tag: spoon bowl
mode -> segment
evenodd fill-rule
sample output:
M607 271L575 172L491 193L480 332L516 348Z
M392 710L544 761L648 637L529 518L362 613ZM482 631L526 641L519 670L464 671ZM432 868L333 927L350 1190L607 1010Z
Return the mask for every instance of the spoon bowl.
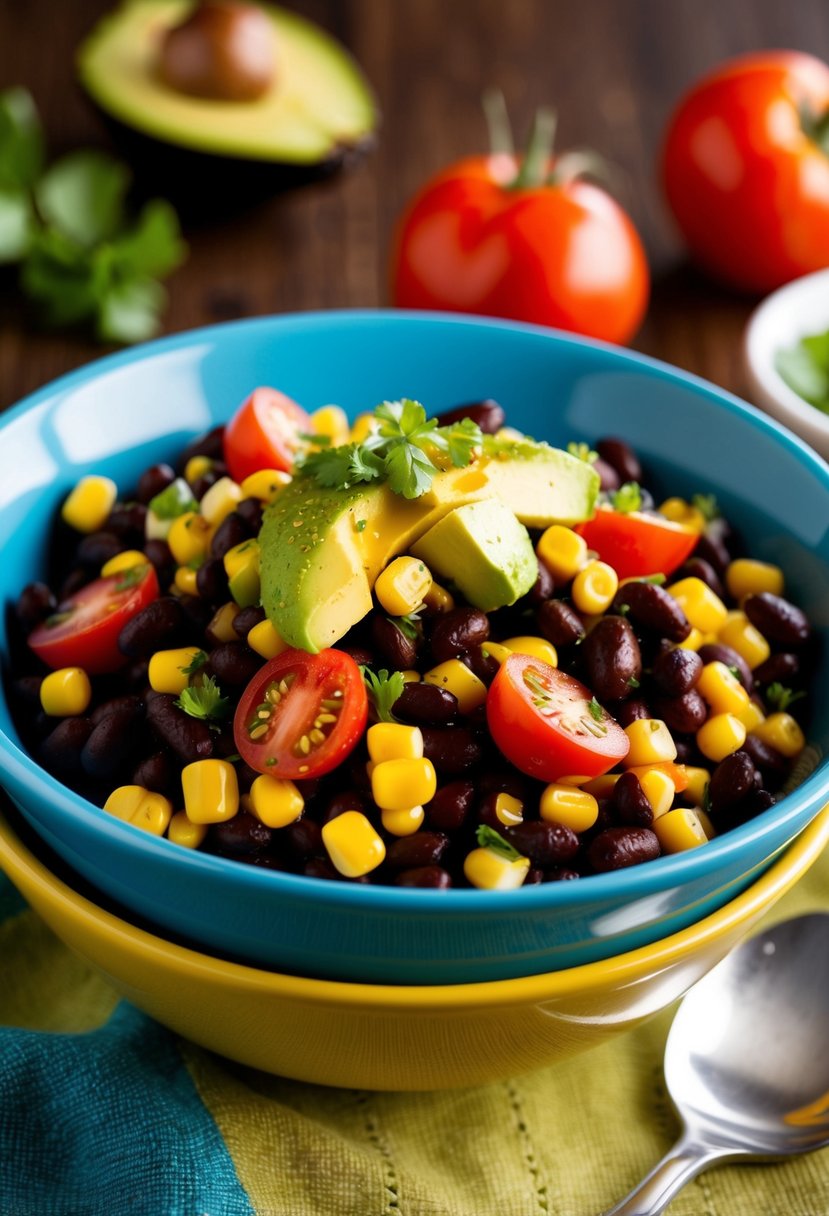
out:
M829 1026L829 914L815 913L776 924L739 946L688 992L674 1018L666 1045L664 1071L668 1090L684 1129L673 1148L630 1195L604 1216L658 1216L686 1182L713 1163L750 1158L780 1158L829 1146L829 1053L826 1049Z

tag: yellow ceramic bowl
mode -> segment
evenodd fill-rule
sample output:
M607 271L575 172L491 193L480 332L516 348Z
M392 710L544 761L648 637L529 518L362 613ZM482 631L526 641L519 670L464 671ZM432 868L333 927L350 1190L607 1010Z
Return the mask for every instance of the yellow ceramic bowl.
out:
M729 904L686 930L637 951L564 971L505 981L435 987L365 985L291 977L214 959L152 935L96 905L55 876L21 840L7 821L0 817L0 866L55 933L127 998L174 1031L238 1062L288 1077L321 1084L372 1089L427 1089L484 1083L549 1064L597 1044L668 1006L711 969L814 863L829 840L829 810L827 806L759 880Z

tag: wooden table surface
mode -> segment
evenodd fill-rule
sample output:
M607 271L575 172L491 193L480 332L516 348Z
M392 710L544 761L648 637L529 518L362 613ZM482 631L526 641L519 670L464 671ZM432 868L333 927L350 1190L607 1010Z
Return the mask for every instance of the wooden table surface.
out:
M557 105L561 146L591 146L624 170L623 200L645 240L655 278L651 306L635 346L741 392L740 337L752 301L724 294L688 269L659 192L654 169L660 137L672 105L686 86L724 57L760 47L803 48L829 59L829 9L824 0L738 0L384 0L292 0L291 6L335 33L360 60L377 94L384 119L378 146L355 170L327 183L275 198L253 212L224 222L188 226L191 257L171 280L165 333L239 316L298 310L386 304L386 254L394 221L409 196L432 171L486 144L479 99L485 85L503 88L518 132L525 129L537 104ZM31 89L42 112L53 152L89 145L107 146L107 136L73 78L73 49L108 4L103 0L0 0L0 87L21 83ZM63 372L106 352L78 335L38 333L24 318L11 271L0 274L0 409Z

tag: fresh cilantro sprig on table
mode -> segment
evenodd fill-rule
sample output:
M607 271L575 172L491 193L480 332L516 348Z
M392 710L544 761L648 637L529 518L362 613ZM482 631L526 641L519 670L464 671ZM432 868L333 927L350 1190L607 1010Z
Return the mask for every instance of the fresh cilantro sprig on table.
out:
M398 671L390 674L388 670L382 669L376 673L366 666L361 666L360 670L363 676L369 697L381 722L398 722L392 712L392 708L402 693L405 685L402 673Z
M187 256L175 211L165 200L148 201L133 222L126 215L125 199L130 180L128 167L103 152L91 148L67 154L47 167L44 135L32 96L23 88L12 88L0 93L0 264L19 263L19 283L45 324L57 327L82 325L91 327L99 340L126 343L144 340L158 332L160 315L166 303L166 292L159 280L171 273Z
M223 696L214 676L206 676L197 684L191 684L182 691L174 704L190 716L209 722L221 720L227 717L230 711L230 700Z
M373 413L379 426L362 441L312 452L302 461L302 469L325 487L347 489L356 484L385 480L394 492L408 499L418 498L429 489L433 478L440 468L432 457L443 455L453 467L466 467L482 441L481 429L469 418L449 426L439 426L436 419L427 419L424 407L416 401L405 399L380 404Z
M774 361L777 372L792 390L808 403L825 413L829 413L829 331L805 336L792 347L778 350Z
M524 856L499 833L487 825L481 823L476 830L476 839L480 848L489 848L510 861L522 860Z

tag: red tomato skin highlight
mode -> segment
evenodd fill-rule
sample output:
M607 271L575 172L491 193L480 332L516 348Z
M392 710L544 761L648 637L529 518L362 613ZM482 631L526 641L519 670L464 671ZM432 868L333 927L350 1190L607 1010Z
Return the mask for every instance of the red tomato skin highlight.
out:
M578 179L562 185L511 190L505 187L518 170L514 158L502 156L470 157L436 175L415 197L397 225L391 257L392 298L397 307L455 311L503 317L573 331L617 343L627 342L637 330L646 310L649 292L649 271L643 247L630 218L614 200L600 188Z
M767 51L732 59L701 80L682 98L667 127L660 161L665 195L695 261L711 276L738 290L751 293L768 292L794 278L829 265L829 156L803 131L797 107L805 102L818 118L829 108L829 66L811 55L789 51Z
M298 435L313 433L314 427L311 418L297 403L280 391L267 387L261 387L254 390L237 410L225 428L223 443L225 462L232 478L238 483L264 467L290 473L296 453L305 445Z
M633 512L627 514L599 507L593 518L575 528L600 559L613 567L620 579L662 574L669 576L690 556L698 541L698 534L671 521Z
M563 707L575 703L577 716L590 713L587 707L592 698L591 692L576 679L530 656L513 654L502 664L489 689L486 703L487 723L495 743L508 760L528 775L547 782L554 782L569 776L595 777L607 772L627 756L630 742L622 728L604 710L601 724L607 728L605 734L597 737L588 730L579 735L558 726L556 717L546 718L532 705L532 694L523 681L526 668L538 670L552 687L554 699L561 699Z

